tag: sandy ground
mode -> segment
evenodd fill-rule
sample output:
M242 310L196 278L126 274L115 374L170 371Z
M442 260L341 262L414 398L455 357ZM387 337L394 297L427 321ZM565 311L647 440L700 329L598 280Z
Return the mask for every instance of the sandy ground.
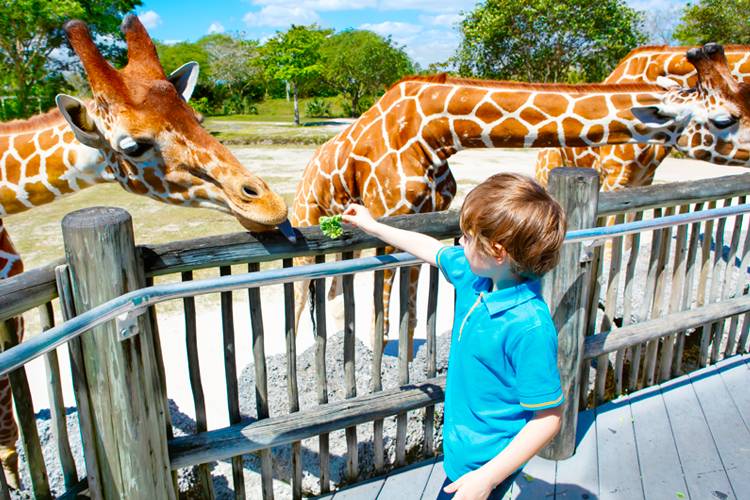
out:
M65 213L81 207L104 204L126 207L134 217L137 243L156 243L236 231L240 228L230 217L206 210L174 208L127 194L116 186L101 185L58 203L4 219L29 268L35 267L63 254L59 223ZM223 358L221 321L217 295L197 298L198 322L198 342L209 429L228 425L228 416ZM171 302L158 307L161 342L163 347L169 397L175 401L183 413L195 417L187 369L181 302ZM473 150L460 153L451 159L452 170L459 184L459 193L453 207L458 207L467 191L494 172L511 171L532 175L536 152L527 150ZM315 148L236 147L233 151L243 163L277 189L290 202L301 172ZM282 353L285 349L282 286L272 286L262 291L266 354ZM693 180L742 173L744 169L713 165L703 162L670 158L663 163L656 175L656 182ZM246 292L234 292L234 317L238 374L252 360L251 337ZM369 344L372 301L372 275L368 273L355 278L356 314L356 335ZM42 358L26 365L36 409L48 408L44 368ZM437 322L439 334L450 328L452 317L452 290L441 280ZM64 347L59 349L66 406L75 406L69 376L68 355ZM328 328L331 333L341 330L343 323L343 309L340 298L328 304ZM297 340L297 351L301 352L314 343L309 315L304 312ZM420 312L426 310L426 287L428 273L423 269L418 300ZM393 315L391 338L397 338L398 293L392 306ZM35 312L26 315L30 334L39 330ZM421 317L416 333L417 345L421 345L425 336L424 321ZM396 341L390 341L385 353L396 355ZM198 277L208 277L216 274L202 273Z

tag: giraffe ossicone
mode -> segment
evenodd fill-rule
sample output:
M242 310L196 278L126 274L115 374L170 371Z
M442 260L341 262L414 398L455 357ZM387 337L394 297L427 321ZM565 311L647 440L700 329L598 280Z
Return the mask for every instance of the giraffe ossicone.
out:
M448 158L462 149L504 147L588 147L608 144L647 143L672 146L692 157L743 165L750 163L750 110L746 90L730 76L725 56L720 46L707 46L688 55L697 69L699 84L696 88L663 87L653 84L607 85L568 85L486 81L439 76L407 78L396 84L369 110L345 130L319 148L306 168L296 193L291 217L293 225L315 225L321 216L341 213L350 201L366 205L375 217L443 210L447 209L456 192L456 184L448 166ZM307 283L299 282L296 287L296 312L299 318L307 296ZM393 274L387 271L385 291L387 305ZM410 339L413 334L415 312L410 299Z

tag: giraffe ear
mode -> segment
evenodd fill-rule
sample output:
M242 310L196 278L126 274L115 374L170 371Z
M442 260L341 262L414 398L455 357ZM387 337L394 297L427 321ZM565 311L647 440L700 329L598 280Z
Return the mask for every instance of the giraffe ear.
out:
M654 127L665 127L673 123L677 117L664 114L660 108L656 106L646 106L642 107L634 107L630 109L635 118L644 124Z
M99 149L102 145L102 136L88 112L84 103L78 99L65 94L58 94L56 97L56 103L63 116L71 127L76 139L83 144L87 146Z
M188 102L192 94L197 83L199 72L199 66L197 62L192 61L183 65L171 73L167 78L175 87L184 100Z

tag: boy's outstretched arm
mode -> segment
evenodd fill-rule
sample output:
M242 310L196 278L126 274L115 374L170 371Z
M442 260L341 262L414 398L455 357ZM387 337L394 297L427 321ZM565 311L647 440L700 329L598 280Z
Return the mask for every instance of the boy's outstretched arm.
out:
M344 222L352 224L369 234L378 238L390 245L409 253L436 267L436 257L438 252L444 245L434 238L420 233L396 228L379 222L374 219L366 207L356 204L350 204L343 213L342 218Z

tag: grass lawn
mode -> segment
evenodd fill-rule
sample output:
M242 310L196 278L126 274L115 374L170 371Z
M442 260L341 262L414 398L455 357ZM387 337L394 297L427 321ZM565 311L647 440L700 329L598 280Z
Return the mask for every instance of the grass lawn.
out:
M256 104L259 114L214 116L210 117L209 120L214 121L238 121L261 122L284 122L293 123L294 113L294 106L292 97L289 101L282 99L268 99ZM302 124L319 122L327 118L315 117L308 117L305 112L307 103L313 100L313 98L301 98L299 102L300 120ZM345 117L341 104L341 97L331 97L329 98L317 98L331 103L332 118L341 117Z

